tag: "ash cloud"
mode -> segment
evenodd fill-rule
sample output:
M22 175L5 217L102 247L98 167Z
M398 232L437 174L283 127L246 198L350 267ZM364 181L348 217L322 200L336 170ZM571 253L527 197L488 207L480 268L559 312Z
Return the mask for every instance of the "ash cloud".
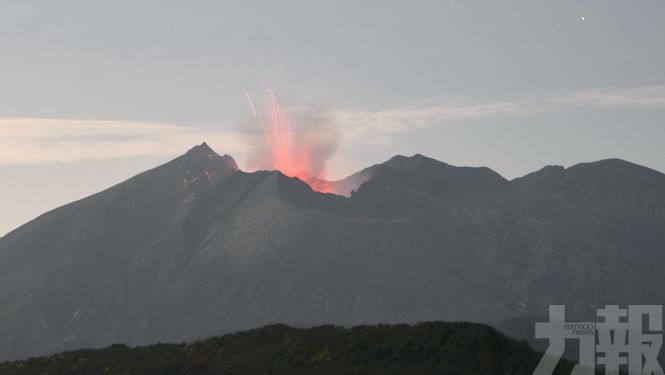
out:
M335 123L334 113L327 105L315 104L300 106L279 107L275 112L274 107L260 103L252 103L252 113L240 122L241 138L247 147L247 167L251 170L279 170L288 175L307 178L326 179L327 175L327 163L337 150L343 140L342 133Z

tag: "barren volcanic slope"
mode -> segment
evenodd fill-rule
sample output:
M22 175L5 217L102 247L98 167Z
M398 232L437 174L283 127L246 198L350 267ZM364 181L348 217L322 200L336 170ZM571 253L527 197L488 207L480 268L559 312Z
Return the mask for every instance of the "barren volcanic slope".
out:
M345 189L368 178L349 198L314 192L304 183L276 172L240 172L230 155L219 156L203 143L173 161L92 196L51 211L0 239L0 359L11 359L82 347L99 347L119 342L132 345L200 338L273 323L307 326L329 323L348 325L383 322L412 322L428 320L466 320L494 323L510 318L544 314L549 303L567 303L570 317L593 317L598 306L605 303L664 303L664 287L657 281L665 262L665 174L619 160L582 164L570 168L550 167L510 182L488 168L458 168L422 156L396 157L337 184Z

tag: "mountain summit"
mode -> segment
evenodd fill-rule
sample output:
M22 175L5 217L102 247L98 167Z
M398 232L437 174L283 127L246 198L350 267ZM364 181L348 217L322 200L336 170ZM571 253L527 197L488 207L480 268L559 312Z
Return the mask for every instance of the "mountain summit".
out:
M567 169L551 167L510 182L488 168L455 167L420 155L410 157L398 156L334 183L344 187L350 197L318 193L301 181L275 171L241 172L232 157L218 155L204 143L170 162L89 197L48 212L0 239L0 359L22 358L76 348L106 346L116 342L134 345L195 339L274 323L307 326L329 323L346 325L444 320L460 320L496 323L505 319L546 313L548 303L567 303L571 318L587 318L602 304L620 300L626 303L663 304L664 289L656 282L665 263L665 203L665 175L626 162L610 161L582 164Z

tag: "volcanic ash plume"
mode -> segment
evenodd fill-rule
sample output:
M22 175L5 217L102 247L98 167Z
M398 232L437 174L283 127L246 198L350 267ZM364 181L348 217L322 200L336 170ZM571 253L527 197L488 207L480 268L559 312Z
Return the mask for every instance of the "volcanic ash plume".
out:
M330 111L326 107L324 103L307 107L296 107L286 100L283 104L271 89L266 89L261 98L254 98L245 92L251 111L251 123L246 129L250 129L247 138L250 148L248 162L250 169L277 170L290 177L296 177L307 183L315 190L323 192L330 192L330 187L326 180L326 163L336 150L341 140L340 132L334 127Z

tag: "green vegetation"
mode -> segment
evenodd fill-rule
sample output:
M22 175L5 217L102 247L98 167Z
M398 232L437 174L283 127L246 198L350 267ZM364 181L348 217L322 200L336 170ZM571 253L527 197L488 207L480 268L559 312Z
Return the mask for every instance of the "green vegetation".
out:
M78 350L41 358L0 364L0 374L264 374L532 374L542 355L530 349L526 343L512 340L485 325L466 323L423 323L414 326L400 325L359 326L351 329L329 326L306 329L296 329L281 325L273 325L240 333L230 334L189 344L162 344L132 348L122 345L114 345L107 348L94 350ZM570 374L572 363L564 362L557 367L557 374Z

